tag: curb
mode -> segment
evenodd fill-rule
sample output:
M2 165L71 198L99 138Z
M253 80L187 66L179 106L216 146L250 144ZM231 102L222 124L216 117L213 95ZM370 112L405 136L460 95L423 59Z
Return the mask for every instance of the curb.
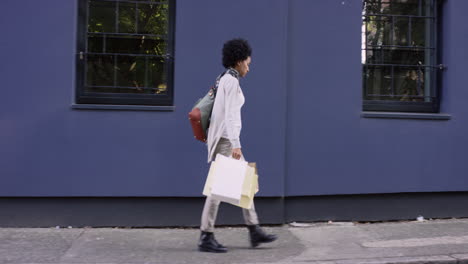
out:
M413 257L391 257L383 258L361 259L344 259L340 260L318 261L292 262L287 264L468 264L468 254L454 254L452 255L423 256Z

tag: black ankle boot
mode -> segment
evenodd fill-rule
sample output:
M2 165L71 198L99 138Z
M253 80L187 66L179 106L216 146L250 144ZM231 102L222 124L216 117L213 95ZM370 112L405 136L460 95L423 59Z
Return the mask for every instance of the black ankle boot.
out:
M220 253L224 253L227 252L227 248L217 242L212 232L206 232L202 231L200 237L199 244L198 242L198 247L199 251L206 252Z
M250 237L251 246L253 247L257 247L260 243L267 243L275 241L277 238L277 236L272 234L267 234L261 229L259 225L248 225L248 226Z

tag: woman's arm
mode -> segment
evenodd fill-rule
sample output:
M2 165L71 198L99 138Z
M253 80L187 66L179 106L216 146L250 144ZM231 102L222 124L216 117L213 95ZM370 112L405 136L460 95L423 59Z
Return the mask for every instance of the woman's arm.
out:
M227 134L232 146L233 150L233 158L239 159L242 154L241 150L240 137L241 124L240 115L240 107L236 106L236 104L238 93L238 80L234 78L227 78L224 86L225 98L225 125Z

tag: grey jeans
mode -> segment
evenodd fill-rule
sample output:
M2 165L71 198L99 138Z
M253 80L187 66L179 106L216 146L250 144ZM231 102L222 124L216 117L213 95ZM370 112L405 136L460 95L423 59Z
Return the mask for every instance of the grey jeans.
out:
M202 215L201 221L201 225L200 230L206 232L213 232L218 210L221 201L211 198L209 195L206 199ZM225 138L221 138L218 143L214 152L214 158L218 153L230 157L232 152L232 147L230 141ZM244 220L247 225L254 225L259 224L258 218L257 214L255 210L254 204L252 204L252 209L242 209Z

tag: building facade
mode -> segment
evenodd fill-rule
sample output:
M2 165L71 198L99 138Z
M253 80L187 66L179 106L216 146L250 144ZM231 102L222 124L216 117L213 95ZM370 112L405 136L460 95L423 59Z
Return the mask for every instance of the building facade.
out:
M162 33L142 32L120 35L122 28L91 31L92 6L120 14L112 17L119 26L124 4L137 6L127 8L137 15L135 23L142 26L137 5L152 5L154 1L110 1L105 7L99 6L102 1L69 0L18 1L9 0L0 2L2 34L0 41L2 91L0 110L0 226L170 226L198 224L204 199L201 193L209 166L206 162L206 147L193 138L187 115L196 100L205 94L221 70L221 47L226 40L241 37L248 39L253 48L251 71L241 83L246 99L241 140L246 160L258 162L260 180L257 207L263 223L284 223L293 221L348 220L358 221L408 219L422 215L426 217L466 217L468 196L468 103L468 74L464 73L468 56L468 27L465 17L468 1L461 0L430 1L420 9L437 7L433 14L410 14L405 21L431 21L433 28L423 25L427 46L412 44L422 29L409 26L407 44L394 43L390 50L403 46L420 47L425 61L414 71L424 92L420 103L396 96L397 92L385 94L399 102L387 109L369 107L367 103L387 101L363 94L363 83L374 88L389 78L393 86L412 74L397 73L398 66L382 63L378 65L392 70L391 74L368 72L363 58L371 65L364 38L378 36L382 24L404 18L381 13L390 20L363 19L363 0L242 0L164 1L167 27ZM152 56L140 53L147 60L111 60L119 56L128 56L118 43L107 51L102 39L141 39L145 33L145 40L162 41L163 51ZM124 89L119 86L155 91L151 96L124 98L117 96L99 97L109 89ZM219 224L236 224L242 221L239 209L225 205L219 215ZM91 60L100 61L106 54L111 59L109 85L118 87L107 87L104 71L89 69ZM146 64L146 69L121 82L117 69L139 67ZM433 99L430 110L397 108L428 103ZM382 50L386 44L381 39L372 43ZM426 49L434 52L430 58L424 54ZM399 4L420 4L402 0ZM381 3L380 11L388 1L373 1ZM434 72L430 80L427 69ZM362 26L365 21L376 23Z

